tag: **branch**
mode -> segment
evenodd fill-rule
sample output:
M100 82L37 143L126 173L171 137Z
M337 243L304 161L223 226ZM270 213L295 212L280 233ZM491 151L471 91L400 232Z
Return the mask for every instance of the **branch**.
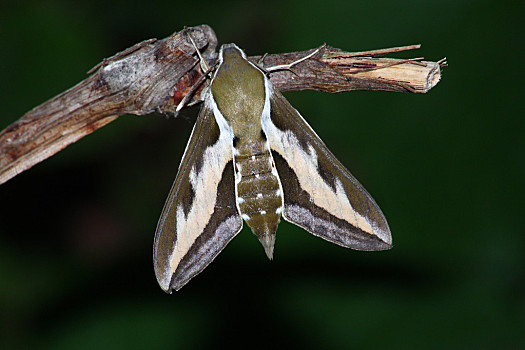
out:
M422 61L422 58L408 59L395 59L378 57L386 54L416 49L420 48L420 45L416 45L369 51L357 52L345 52L339 49L324 45L314 59L305 61L293 69L293 73L289 71L283 71L272 74L270 80L280 91L311 90L317 90L331 93L356 90L370 90L421 93L426 93L437 84L440 78L441 68L447 65L444 60L436 62ZM270 66L289 63L305 56L314 50L309 51L270 55L266 56L264 60L264 66ZM255 62L259 61L260 55L249 59Z
M143 115L156 111L167 114L174 112L178 104L202 75L195 49L186 39L185 31L190 31L193 39L207 61L212 62L216 60L217 39L212 29L205 24L178 32L163 40L146 40L100 63L89 72L90 76L75 86L30 111L0 133L0 184L56 153L72 143L125 114ZM410 60L378 58L386 54L420 48L416 45L382 50L349 53L324 45L317 54L292 68L293 72L279 71L271 74L270 79L279 90L284 91L309 89L330 92L358 90L375 90L424 93L431 89L440 79L440 68L444 66L444 62L428 62L417 59ZM263 65L267 67L291 62L307 55L311 51L268 55L263 59ZM205 83L192 96L192 103L200 101ZM254 62L260 61L261 56L248 58Z

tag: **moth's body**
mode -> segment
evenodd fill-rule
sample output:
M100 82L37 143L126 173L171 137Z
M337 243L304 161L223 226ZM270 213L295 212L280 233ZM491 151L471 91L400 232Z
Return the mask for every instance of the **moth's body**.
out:
M154 255L155 270L159 284L167 292L179 289L198 273L202 271L241 229L244 220L261 242L268 257L272 258L276 231L281 217L320 237L345 247L361 250L382 250L391 248L391 235L385 218L374 200L349 172L333 155L301 116L272 85L261 69L247 60L243 52L232 43L221 47L219 58L219 67L214 74L202 108L184 155L176 178L160 218L155 238Z
M225 63L220 66L211 84L211 92L219 110L233 132L234 138L232 144L236 190L236 202L241 216L262 243L269 258L272 258L276 232L283 208L283 198L279 179L262 124L262 115L265 104L265 89L263 73L257 69L242 57L237 49L233 48L223 49L223 59Z

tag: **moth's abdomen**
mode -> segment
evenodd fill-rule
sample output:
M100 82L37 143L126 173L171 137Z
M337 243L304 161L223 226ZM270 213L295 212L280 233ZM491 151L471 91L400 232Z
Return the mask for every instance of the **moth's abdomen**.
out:
M237 202L241 215L253 232L262 241L266 235L269 240L271 237L271 249L273 252L273 242L275 233L281 217L283 201L282 193L280 183L274 163L270 153L266 148L265 143L261 143L236 147L235 166L237 193Z

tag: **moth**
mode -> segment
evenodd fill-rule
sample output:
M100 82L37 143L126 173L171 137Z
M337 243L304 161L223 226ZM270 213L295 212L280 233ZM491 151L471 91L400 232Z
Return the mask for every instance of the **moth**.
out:
M204 101L184 153L177 175L162 212L156 231L154 245L154 267L159 286L168 293L178 290L205 268L242 228L244 220L262 244L268 258L272 260L277 227L282 218L328 241L357 250L384 250L392 247L391 233L383 213L370 195L328 149L308 124L268 79L266 70L247 60L245 53L234 44L225 44L220 48L218 63L204 97Z

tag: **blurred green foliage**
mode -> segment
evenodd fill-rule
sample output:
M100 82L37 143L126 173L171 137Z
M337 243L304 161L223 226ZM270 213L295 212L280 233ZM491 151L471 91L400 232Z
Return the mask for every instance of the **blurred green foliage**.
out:
M524 137L522 71L519 58L523 56L523 3L510 1L283 1L253 2L99 1L33 0L0 4L0 128L6 127L30 109L79 82L97 62L144 39L165 37L182 28L205 23L213 27L221 43L235 42L249 54L310 49L324 42L349 51L422 43L422 49L398 57L425 56L429 61L449 57L441 82L425 96L367 91L333 95L307 91L286 95L340 159L374 196L389 220L395 247L389 252L371 253L349 251L321 240L283 221L279 227L274 262L268 262L256 238L247 230L242 231L203 273L174 295L165 295L156 284L152 266L152 242L157 220L179 164L197 110L176 119L159 116L124 116L0 187L0 349L36 348L41 349L168 349L237 346L314 348L407 349L509 349L522 347L525 332Z

